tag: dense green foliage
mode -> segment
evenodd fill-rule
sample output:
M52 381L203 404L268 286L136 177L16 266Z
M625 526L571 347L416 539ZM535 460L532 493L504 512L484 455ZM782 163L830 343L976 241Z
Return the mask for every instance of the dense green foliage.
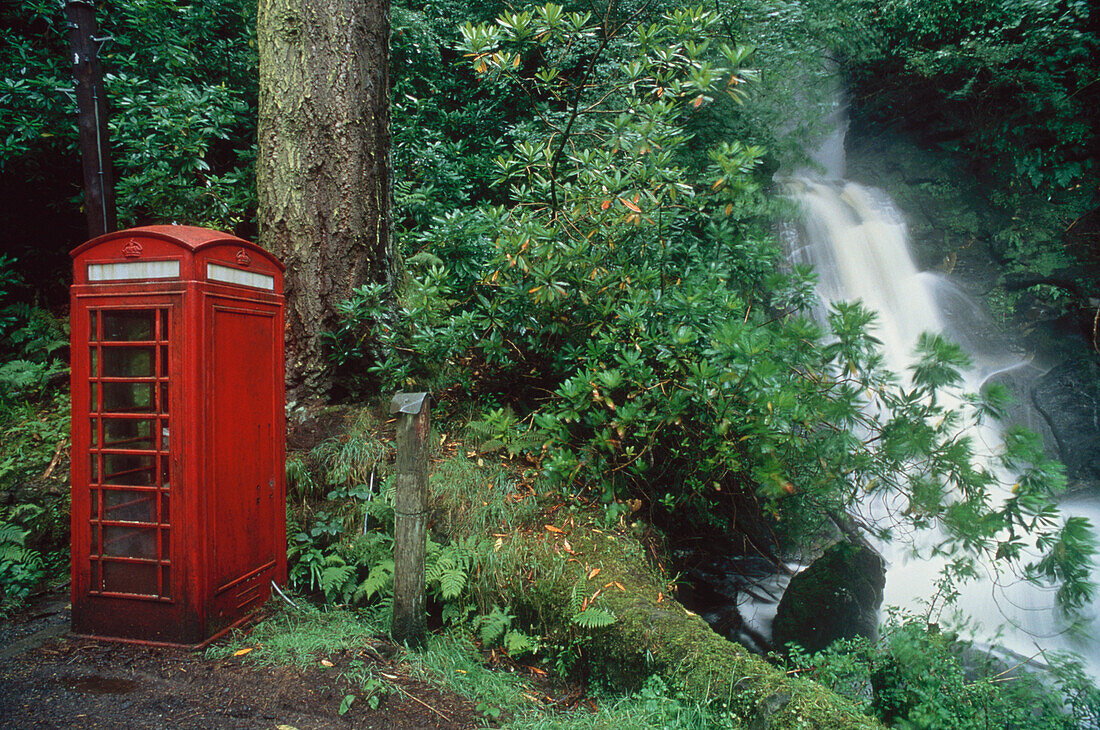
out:
M1087 2L1047 2L1043 0L982 0L974 3L937 0L896 0L875 5L867 30L874 45L849 59L863 72L858 81L871 93L880 113L891 115L949 149L973 157L991 178L1002 180L1000 195L1040 189L1055 197L1083 188L1081 194L1096 195L1086 183L1095 170L1097 148L1093 120L1100 90L1094 88L1099 72L1094 63L1097 40L1089 28L1090 8Z
M857 303L835 305L823 323L812 319L813 273L787 265L773 223L790 213L774 191L774 173L797 163L827 100L822 47L832 45L854 78L857 113L879 120L908 119L927 141L973 164L1000 215L992 247L1013 269L1053 279L1067 272L1077 309L1097 292L1084 267L1095 260L1096 50L1085 2L908 0L720 1L713 10L674 2L525 7L439 1L393 6L395 221L408 275L396 302L369 285L343 305L344 321L329 343L347 395L422 386L474 401L487 444L538 465L562 494L602 501L608 525L632 509L670 530L721 536L775 557L851 525L845 513L870 495L893 499L898 536L927 527L943 531L934 552L950 554L948 585L972 575L978 560L1060 586L1061 604L1072 611L1093 599L1086 569L1096 549L1089 527L1077 519L1061 525L1054 504L1065 478L1032 434L1013 428L995 453L983 453L965 429L1002 412L1003 392L961 393L966 353L936 335L922 337L911 373L887 373L873 335L874 315ZM100 14L118 189L122 225L173 221L252 231L254 219L253 151L256 98L253 6L246 0L187 3L115 0ZM54 473L67 427L63 323L31 303L43 289L56 302L67 266L64 250L81 240L74 108L62 20L56 6L39 0L0 8L0 196L4 226L25 231L14 260L0 259L0 492L13 493ZM291 584L321 601L385 608L392 575L392 520L384 445L362 426L288 463L296 495L290 513ZM538 619L493 599L501 581L520 574L519 559L497 540L437 538L430 546L428 587L442 619L513 655L534 651L547 666L570 671L583 636L619 619L578 590L589 579L574 567L527 590L571 587L568 624L537 638ZM949 641L903 623L883 643L796 661L825 678L839 661L862 682L852 693L880 718L922 727L964 727L978 710L1005 726L1025 722L1014 687L964 682ZM54 502L0 510L0 575L5 596L23 596L44 573L42 552L65 519ZM484 532L532 518L536 500L514 502L516 475L500 473L484 491L461 491L486 476L450 475L449 489L485 507L464 515ZM1016 480L1009 497L1000 500L995 470L1002 467ZM650 683L651 700L670 693Z
M1027 571L1064 584L1059 597L1068 609L1086 604L1093 593L1081 561L1096 548L1078 520L1060 528L1053 500L1065 481L1031 435L1011 430L1001 455L980 453L965 428L999 414L1003 392L991 388L980 400L958 392L969 359L958 347L930 334L918 343L918 361L904 383L884 369L870 330L875 316L856 305L837 305L824 330L807 315L813 281L803 270L786 271L767 226L776 209L768 197L760 147L705 136L695 119L722 96L742 102L753 77L749 49L731 43L717 14L699 9L676 10L651 23L619 24L549 5L502 16L495 25L464 26L460 49L479 74L527 93L537 117L514 131L516 140L495 162L510 203L444 217L423 236L426 272L410 282L397 320L379 319L380 293L366 288L347 306L348 324L336 337L338 354L361 365L379 348L389 354L372 369L393 385L420 383L461 362L459 381L474 389L492 388L530 418L544 447L544 470L570 489L596 488L606 502L639 497L662 524L756 536L758 549L784 549L811 539L867 495L900 495L897 518L904 530L936 526L945 533L937 549L958 556L951 566L959 579L972 573L975 557L1024 563L1029 545L1046 556ZM1019 477L1013 496L1000 503L988 459L996 458Z
M795 649L789 659L791 666L864 706L866 710L893 727L961 730L973 728L1077 728L1093 726L1100 715L1100 697L1077 661L1061 656L1046 657L1050 664L1046 671L1020 665L1012 658L998 659L995 654L984 655L977 649L919 618L893 616L886 626L881 640L874 644L861 637L836 643L825 651L810 655Z
M111 116L111 156L116 167L120 225L177 221L228 226L251 220L254 213L250 164L256 100L254 6L247 1L228 0L180 5L154 1L113 3L98 14L101 36L110 37L100 45ZM75 102L71 96L58 91L71 86L64 21L58 5L44 2L28 2L6 6L0 60L5 72L0 98L4 100L3 135L0 162L6 174L21 174L25 183L38 183L55 173L43 164L61 154L73 155L76 143Z
M68 345L67 327L43 309L25 303L27 284L14 268L14 259L0 254L0 606L18 602L47 575L47 561L53 569L66 558L46 560L43 556L59 549L67 542L67 471L65 457L69 425L66 357Z
M472 3L437 0L425 3L394 3L392 9L391 68L394 84L392 100L396 222L399 237L407 240L419 234L433 218L496 195L490 187L491 160L503 131L522 113L505 90L488 88L473 98L468 93L475 75L458 65L453 46L459 22L489 18L500 9L500 2Z
M234 0L181 4L150 0L103 3L97 15L101 38L100 58L104 68L110 118L110 156L115 171L119 226L175 222L237 229L246 235L255 229L255 188L253 172L257 83L254 32L255 4L249 0ZM76 107L63 8L60 3L35 0L4 4L0 10L0 201L0 220L6 228L18 228L25 238L15 239L14 250L33 283L53 299L67 279L67 250L86 239L80 209L82 178L77 144Z
M10 511L5 509L0 512L0 616L10 606L16 606L29 595L31 591L39 585L47 573L45 561L40 552L28 546L27 541L30 531L19 524L26 521L28 513L33 516L37 509L34 505L24 504Z

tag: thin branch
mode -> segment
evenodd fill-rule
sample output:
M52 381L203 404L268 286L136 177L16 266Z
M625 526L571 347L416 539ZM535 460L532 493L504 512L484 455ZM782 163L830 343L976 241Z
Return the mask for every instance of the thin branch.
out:
M593 72L602 54L616 34L647 10L652 0L649 0L614 29L610 27L610 15L615 2L609 3L603 21L603 36L598 47L592 56L588 65L577 86L577 92L571 105L572 109L570 116L565 126L562 137L557 149L551 158L549 171L552 215L556 219L558 210L556 169L574 124L581 111L581 92L586 86L588 79Z
M428 704L422 700L416 697L398 684L394 684L393 686L408 697L441 717L445 721L450 722L451 718L436 708Z
M1098 331L1100 331L1100 306L1098 306L1096 314L1094 318L1093 331L1093 342L1094 350L1100 355L1100 343L1098 343Z

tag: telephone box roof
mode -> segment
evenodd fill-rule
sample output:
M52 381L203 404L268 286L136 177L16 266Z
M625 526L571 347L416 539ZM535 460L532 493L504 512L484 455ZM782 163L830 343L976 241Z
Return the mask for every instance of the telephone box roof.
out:
M104 234L88 241L70 251L70 256L74 258L86 251L114 239L142 237L156 238L176 244L194 253L206 248L221 244L226 244L246 249L267 259L281 271L285 271L285 266L275 257L254 243L225 232L195 226L175 225L156 225L126 229Z

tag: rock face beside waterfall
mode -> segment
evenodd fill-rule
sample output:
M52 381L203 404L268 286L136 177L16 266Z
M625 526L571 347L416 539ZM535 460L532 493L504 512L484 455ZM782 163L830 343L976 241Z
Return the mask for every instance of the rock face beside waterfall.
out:
M1065 464L1071 487L1100 485L1100 381L1100 367L1094 362L1064 362L1043 375L1032 389L1033 404L1050 425L1061 461Z
M868 547L842 541L827 549L824 554L792 579L779 604L773 627L773 640L777 648L794 641L810 652L822 650L837 639L864 636L873 640L878 637L878 611L882 602L885 583L885 564L881 556Z

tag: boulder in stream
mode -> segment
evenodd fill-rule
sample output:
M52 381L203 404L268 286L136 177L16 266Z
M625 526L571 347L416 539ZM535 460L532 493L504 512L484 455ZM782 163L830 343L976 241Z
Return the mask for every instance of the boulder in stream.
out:
M809 652L820 651L836 640L861 636L874 640L878 638L878 611L882 602L885 583L885 562L879 554L867 546L844 541L830 547L807 568L792 578L779 603L773 627L773 643L780 648L793 641Z

